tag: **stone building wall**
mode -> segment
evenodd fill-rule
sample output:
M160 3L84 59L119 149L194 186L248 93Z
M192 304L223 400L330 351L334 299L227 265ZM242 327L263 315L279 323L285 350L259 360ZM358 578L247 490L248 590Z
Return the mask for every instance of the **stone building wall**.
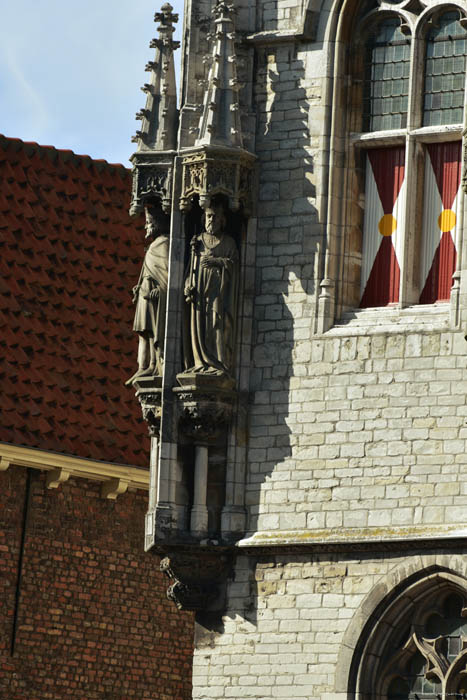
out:
M350 553L263 554L238 557L234 581L229 586L229 608L222 621L222 632L198 627L193 674L193 698L300 698L326 700L345 700L356 697L348 686L354 651L360 636L375 609L400 582L413 576L429 575L432 570L445 568L460 575L465 579L467 571L465 548L448 550L440 548L428 553L415 547L411 551Z
M244 115L255 113L254 133L247 131L248 147L257 154L259 186L249 405L246 491L247 533L239 543L233 579L227 587L226 607L217 626L199 616L196 633L193 679L195 698L299 698L341 700L359 697L350 690L351 665L366 624L395 589L413 576L423 578L435 570L453 571L465 580L466 554L462 541L467 504L466 473L466 440L467 346L461 321L465 321L465 272L461 276L460 300L424 307L348 310L346 285L355 285L354 259L332 257L346 248L342 238L362 235L355 222L362 214L362 202L348 199L353 177L343 159L345 133L331 135L333 120L339 122L337 95L348 78L335 64L338 12L332 3L306 8L294 0L256 3L255 13L238 4L239 55L250 57L239 67ZM326 324L324 318L326 263L337 272L335 293L344 312ZM338 217L345 207L349 213L348 225ZM337 185L329 198L329 185L333 176Z
M143 553L144 515L148 498L143 491L128 492L113 502L100 497L100 483L71 478L56 490L46 490L44 473L31 471L29 498L26 493L27 469L11 467L0 475L0 590L2 602L0 609L0 697L4 700L100 699L159 698L163 700L188 700L191 696L192 614L178 612L166 598L166 581L159 571L157 558Z
M466 475L466 343L463 333L449 331L403 332L381 333L370 327L365 334L335 336L336 330L310 341L297 341L292 348L293 376L284 379L280 373L289 369L280 357L285 345L264 342L256 346L256 370L255 401L251 411L248 498L252 520L249 528L265 531L330 528L360 528L464 523L467 504Z

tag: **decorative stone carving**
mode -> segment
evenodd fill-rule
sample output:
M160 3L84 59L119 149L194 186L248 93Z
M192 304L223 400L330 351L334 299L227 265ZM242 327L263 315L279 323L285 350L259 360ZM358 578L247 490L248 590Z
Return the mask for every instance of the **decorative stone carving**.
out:
M137 151L131 158L133 165L133 181L132 200L130 210L131 215L139 214L148 203L159 202L165 212L169 211L171 206L173 161L177 144L178 115L176 101L176 90L173 51L179 47L179 42L174 42L172 38L174 30L173 23L178 21L178 15L172 12L172 6L167 3L162 6L161 12L155 14L154 20L160 23L158 27L159 38L151 40L150 48L155 48L155 60L148 63L145 69L151 73L150 82L145 84L142 89L146 96L146 106L136 114L136 119L141 120L141 128L133 139L137 144Z
M228 198L229 206L233 211L237 211L241 203L246 214L252 210L252 199L255 187L253 172L255 156L243 150L233 152L221 147L203 147L184 156L182 161L183 167L183 174L182 195L180 201L180 208L184 211L189 211L192 205L193 196L198 195L201 207L206 207L213 196L224 195Z
M225 233L226 218L223 207L218 203L206 208L205 216L204 231L190 242L190 257L184 287L186 306L184 337L184 357L185 371L191 374L231 375L233 362L238 289L238 251L234 239Z
M138 283L133 289L133 300L136 306L133 330L139 334L138 361L138 368L136 372L125 384L130 385L137 379L144 376L162 376L162 370L168 278L169 220L160 210L146 208L146 239L153 239L146 251Z
M225 195L228 199L230 209L235 212L241 205L246 214L251 210L254 193L253 180L253 168L255 156L243 148L239 102L239 86L236 73L235 35L233 18L235 11L234 6L223 0L219 0L214 9L215 32L211 55L206 59L210 66L206 84L205 95L194 148L182 154L183 177L180 207L183 211L189 210L194 196L198 196L201 207L206 208L214 195Z
M223 0L218 0L213 10L215 26L211 55L205 58L210 64L210 68L199 126L199 133L195 145L225 145L231 147L243 147L241 131L239 104L239 86L236 73L235 30L234 22L235 6Z
M232 566L231 557L227 554L218 551L198 548L194 551L187 551L172 553L162 559L159 567L173 582L167 590L167 598L174 602L178 609L198 611L205 609L214 602L219 593L220 585L228 577Z
M442 581L437 580L437 589L422 602L416 596L408 601L407 612L403 619L405 623L396 633L392 630L392 638L387 638L385 650L372 670L376 677L371 689L378 697L435 698L442 700L449 698L464 698L467 685L465 681L467 656L467 640L465 636L465 618L466 614L465 597L457 587L443 590ZM361 681L368 686L370 682L368 678ZM395 644L395 634L400 635ZM388 635L386 626L384 634Z
M136 396L140 403L144 420L148 423L148 430L151 437L160 437L160 426L162 411L161 407L162 387L162 377L143 376L133 380L133 386L136 390Z
M173 389L179 404L179 427L184 438L195 444L204 445L215 443L221 434L225 431L230 419L236 395L233 389L233 381L224 378L196 375L182 374L177 377L179 382L186 385Z
M169 212L171 207L172 195L173 157L154 155L151 157L146 154L138 154L137 163L133 169L132 204L130 210L130 215L140 214L146 203L160 202L162 209L165 213ZM136 160L136 153L132 158L134 164Z

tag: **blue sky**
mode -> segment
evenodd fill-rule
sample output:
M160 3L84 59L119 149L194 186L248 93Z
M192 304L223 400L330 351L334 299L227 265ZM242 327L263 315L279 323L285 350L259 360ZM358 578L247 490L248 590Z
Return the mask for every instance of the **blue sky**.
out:
M0 32L0 132L7 136L72 150L78 153L126 165L134 147L130 140L139 125L133 116L144 105L145 95L138 89L149 79L143 68L148 60L153 60L154 50L149 48L149 42L157 33L153 17L163 4L161 0L106 0L0 0L1 13ZM180 15L176 36L180 40L182 21L182 0L171 1L175 11ZM180 49L176 53L176 62L180 60Z

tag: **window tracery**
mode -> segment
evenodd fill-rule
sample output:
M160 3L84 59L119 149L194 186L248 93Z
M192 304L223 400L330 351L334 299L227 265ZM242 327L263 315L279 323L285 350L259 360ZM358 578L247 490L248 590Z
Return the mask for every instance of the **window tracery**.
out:
M432 598L424 603L415 610L410 628L396 645L389 649L384 660L383 684L387 689L383 696L390 700L443 700L449 698L462 698L467 687L467 627L465 599L456 593L450 592L439 601Z
M465 581L447 571L438 571L417 582L412 583L394 597L370 628L361 635L364 643L356 670L355 694L350 695L357 700L454 700L464 700L467 695L467 590Z

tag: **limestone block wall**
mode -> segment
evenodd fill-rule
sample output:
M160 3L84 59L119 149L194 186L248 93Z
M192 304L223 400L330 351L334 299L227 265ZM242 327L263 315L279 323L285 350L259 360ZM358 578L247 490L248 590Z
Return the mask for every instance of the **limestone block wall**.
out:
M419 527L463 523L467 506L465 440L465 394L467 387L466 343L462 329L454 324L450 304L400 310L357 311L336 322L325 334L317 335L325 253L333 230L329 222L327 190L331 154L329 136L333 45L329 43L275 43L255 45L256 65L253 88L259 180L259 197L257 213L256 284L250 394L246 498L249 532L318 531L339 528ZM286 21L279 21L275 29L286 29ZM319 30L325 31L325 14Z
M250 416L249 466L247 499L250 509L250 530L289 530L309 528L357 528L465 522L467 507L466 474L467 470L466 437L467 345L462 332L432 330L383 333L367 328L352 336L339 336L337 329L323 336L286 343L287 332L279 319L268 321L270 328L255 348L256 382ZM296 318L290 321L290 337L302 330L291 326L305 317L298 312L305 307L304 303L294 306ZM275 307L265 304L257 315L266 315ZM285 342L271 341L275 333L283 337ZM283 314L290 312L290 307L284 303Z
M304 698L316 700L349 700L348 688L352 658L362 630L377 606L394 587L411 576L424 576L436 567L449 569L465 578L467 565L462 550L440 550L428 554L415 550L396 553L378 552L338 554L268 555L239 556L235 576L229 588L229 607L222 621L223 631L198 628L193 671L193 698Z

